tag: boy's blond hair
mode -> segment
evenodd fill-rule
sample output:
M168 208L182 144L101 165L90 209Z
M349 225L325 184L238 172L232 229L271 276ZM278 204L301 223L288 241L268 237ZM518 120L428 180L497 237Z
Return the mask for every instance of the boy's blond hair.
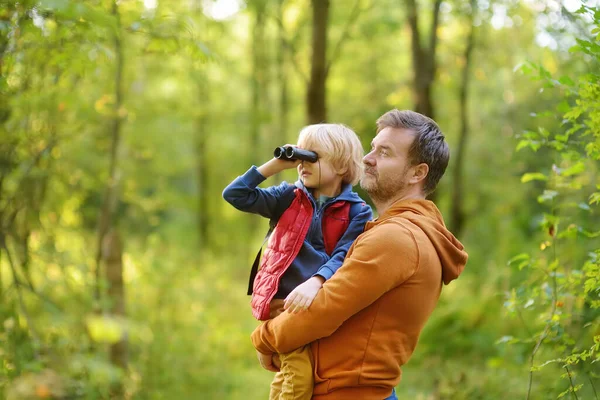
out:
M364 155L362 144L355 132L346 126L341 124L315 124L304 127L300 132L297 145L302 148L317 151L319 158L325 159L329 162L337 172L343 174L342 178L344 183L349 183L353 186L357 184L361 177L363 172L363 166L362 159Z

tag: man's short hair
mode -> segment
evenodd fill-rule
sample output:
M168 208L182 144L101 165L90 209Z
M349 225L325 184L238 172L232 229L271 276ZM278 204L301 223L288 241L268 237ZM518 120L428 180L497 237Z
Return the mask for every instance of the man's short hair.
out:
M334 169L339 172L344 171L343 178L343 183L349 183L353 186L357 184L362 175L363 169L362 159L364 155L364 151L361 141L353 130L342 124L315 124L304 127L300 132L297 144L301 147L307 149L319 149L318 154L319 158L324 159L331 163Z
M439 181L444 174L448 164L450 155L448 146L445 140L444 136L436 122L430 118L414 111L393 109L387 112L377 120L377 133L387 127L399 129L406 129L414 132L415 138L409 150L409 160L412 166L422 163L428 164L429 172L425 180L424 188L423 189L427 196L435 190Z

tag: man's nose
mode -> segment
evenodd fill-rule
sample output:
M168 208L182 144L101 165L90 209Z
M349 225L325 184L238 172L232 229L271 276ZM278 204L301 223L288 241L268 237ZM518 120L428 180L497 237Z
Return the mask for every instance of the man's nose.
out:
M372 152L370 152L364 156L363 159L363 163L366 164L371 165L375 165L375 160L373 156L372 158Z

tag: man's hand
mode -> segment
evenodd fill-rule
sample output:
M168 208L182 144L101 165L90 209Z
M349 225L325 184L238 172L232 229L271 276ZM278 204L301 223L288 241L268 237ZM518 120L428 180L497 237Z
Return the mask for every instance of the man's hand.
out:
M257 351L257 355L259 362L264 369L274 372L279 372L280 363L279 358L277 354L271 354L267 355Z
M284 304L284 309L294 313L308 309L324 282L324 278L320 276L314 276L295 288L286 298Z

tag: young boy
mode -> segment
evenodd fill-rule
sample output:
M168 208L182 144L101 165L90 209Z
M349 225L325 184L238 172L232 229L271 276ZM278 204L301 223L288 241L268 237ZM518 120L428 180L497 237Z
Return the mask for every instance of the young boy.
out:
M323 283L332 276L341 265L352 243L363 230L365 225L372 217L372 210L351 188L359 181L362 171L363 148L357 136L351 129L339 124L319 124L306 126L300 133L297 147L318 153L317 162L283 160L274 158L259 167L252 166L245 174L235 179L223 192L224 199L241 211L257 213L271 220L271 226L275 225L261 262L261 267L254 282L252 302L253 314L259 321L274 318L285 310L296 312L308 309ZM279 355L281 366L271 385L270 400L308 400L312 397L313 381L312 353L308 345L291 353ZM267 178L286 169L298 168L299 179L294 185L284 182L279 185L263 189L256 187Z

